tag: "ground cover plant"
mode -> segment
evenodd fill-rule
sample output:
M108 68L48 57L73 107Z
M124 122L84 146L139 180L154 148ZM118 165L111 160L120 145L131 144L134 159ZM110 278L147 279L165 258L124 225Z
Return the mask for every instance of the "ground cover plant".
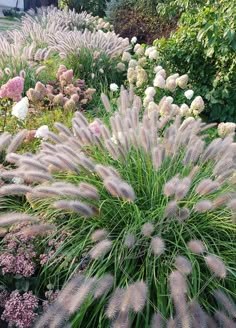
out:
M138 43L138 38L134 36L128 40L117 35L109 23L90 14L48 7L26 13L18 27L1 36L0 65L0 251L0 326L21 328L40 327L177 327L235 327L236 270L235 265L236 200L235 185L235 123L207 124L204 119L209 110L209 105L192 76L165 60L159 41L153 46ZM167 18L187 10L187 2L175 0ZM189 7L189 12L196 13L202 5L200 1ZM162 12L165 16L169 4L164 2Z

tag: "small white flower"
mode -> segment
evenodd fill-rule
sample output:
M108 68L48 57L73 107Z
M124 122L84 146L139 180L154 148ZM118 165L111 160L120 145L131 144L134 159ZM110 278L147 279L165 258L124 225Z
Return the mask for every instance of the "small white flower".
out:
M129 62L131 59L131 54L127 52L123 52L122 59L122 61L127 62Z
M20 120L25 120L26 117L29 109L29 101L27 97L23 97L17 104L13 106L12 111L12 115L16 117Z
M136 60L132 59L129 61L129 67L131 67L135 68L138 64L138 62Z
M131 42L132 44L136 44L137 42L137 37L135 35L133 38L132 36Z
M194 115L197 115L203 111L205 106L204 103L204 102L201 96L197 96L192 102L190 108Z
M103 68L100 68L99 71L102 75L104 72Z
M110 90L113 92L115 92L119 90L119 86L117 84L113 83L111 83L110 86Z
M184 105L183 103L180 107L180 112L181 116L189 116L190 114L190 109L188 105L184 103Z
M192 90L187 90L187 92L186 90L184 94L186 98L190 100L193 96L194 95L194 91Z
M126 67L124 63L120 62L117 64L117 70L121 72L125 71L126 69Z
M174 97L169 96L167 98L166 96L166 101L167 101L171 104L172 104L174 99L172 98Z
M148 95L145 97L144 97L143 101L143 105L146 109L147 107L149 104L149 103L154 101L153 97Z
M156 49L152 50L149 54L149 59L157 59L158 57L158 53Z
M159 65L157 66L155 66L154 69L154 73L157 73L163 69L163 67Z
M24 181L24 179L20 177L13 177L12 179L12 183L17 184L22 184Z
M231 122L227 122L225 123L220 123L218 126L218 135L222 138L223 138L229 135L234 135L235 133L236 124Z
M162 75L157 74L153 82L153 85L156 87L158 87L162 89L165 88L165 80Z
M113 143L117 145L118 143L118 142L117 138L113 135L110 139Z
M147 89L146 87L145 94L147 96L154 97L156 93L156 91L154 87L148 87Z
M43 140L47 140L48 136L49 129L47 125L42 125L44 126L39 127L36 132L35 134L35 138L42 138Z

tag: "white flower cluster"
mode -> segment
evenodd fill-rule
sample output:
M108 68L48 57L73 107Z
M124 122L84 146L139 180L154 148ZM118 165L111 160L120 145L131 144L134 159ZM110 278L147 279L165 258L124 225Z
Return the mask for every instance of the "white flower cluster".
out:
M147 83L148 78L147 74L144 68L143 68L139 65L135 66L137 67L129 67L128 70L127 77L130 84L133 85L135 82L137 87L141 87L146 81Z
M29 101L27 97L24 97L17 103L13 106L12 111L12 115L16 117L18 119L24 121L26 118L28 113L29 107Z
M218 135L222 138L223 138L229 135L234 135L235 133L236 124L231 122L227 122L225 123L220 123L218 126Z
M156 47L152 46L153 47L148 47L145 51L145 56L152 60L156 60L158 57L158 53Z

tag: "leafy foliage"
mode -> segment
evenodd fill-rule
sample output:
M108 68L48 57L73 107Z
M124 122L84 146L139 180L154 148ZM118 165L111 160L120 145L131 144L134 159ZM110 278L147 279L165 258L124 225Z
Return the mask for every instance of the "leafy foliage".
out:
M193 15L191 11L183 14L180 21L180 25L177 31L173 33L170 39L155 41L162 56L163 62L170 68L176 69L180 72L187 72L192 80L194 88L204 95L208 105L207 112L207 116L210 121L223 121L230 120L235 121L235 115L236 111L235 104L236 98L235 94L236 78L236 35L235 31L236 25L235 17L236 13L236 9L233 3L227 0L222 0L217 4L209 2L206 6L200 8L198 12Z

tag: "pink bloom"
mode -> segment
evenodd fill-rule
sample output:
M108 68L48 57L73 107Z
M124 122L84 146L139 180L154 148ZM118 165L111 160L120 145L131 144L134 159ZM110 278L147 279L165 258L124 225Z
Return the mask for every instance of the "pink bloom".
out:
M24 87L24 80L23 78L18 76L10 80L0 88L0 98L4 98L6 97L11 99L16 102L17 102L21 100Z
M16 290L11 293L9 298L5 304L5 308L1 317L1 319L7 321L10 326L14 326L18 328L30 328L37 315L34 311L38 308L38 301L37 297L33 295L31 291L20 295L19 291Z

